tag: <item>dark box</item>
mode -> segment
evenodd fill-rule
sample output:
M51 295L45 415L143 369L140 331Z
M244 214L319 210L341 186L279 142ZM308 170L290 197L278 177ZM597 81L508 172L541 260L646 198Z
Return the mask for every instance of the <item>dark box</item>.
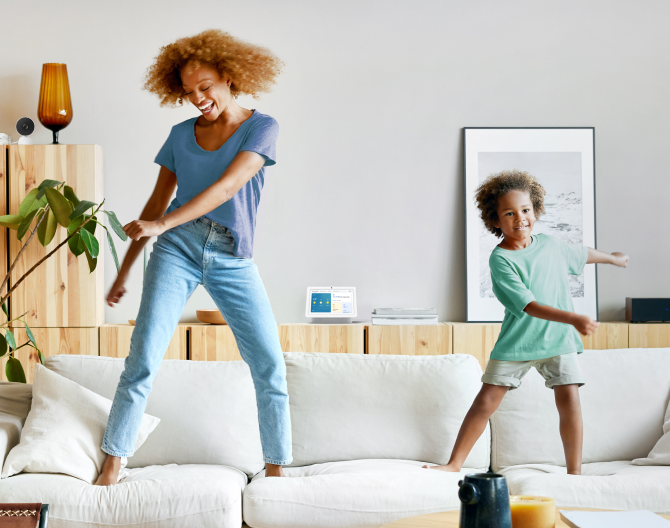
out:
M625 320L633 322L666 322L670 321L670 298L632 298L626 297L626 309Z

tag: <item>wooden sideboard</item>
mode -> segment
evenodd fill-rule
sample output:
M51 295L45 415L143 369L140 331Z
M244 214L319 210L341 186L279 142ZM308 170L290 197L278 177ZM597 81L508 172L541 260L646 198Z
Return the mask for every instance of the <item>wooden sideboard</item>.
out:
M404 326L291 324L278 326L280 341L284 352L314 352L419 355L469 354L474 356L484 369L500 330L500 323L441 323L437 325ZM37 328L32 330L46 357L57 354L82 354L121 358L127 357L134 327L126 324L105 324L97 328ZM210 325L195 323L185 323L178 326L168 348L164 359L187 359L195 361L229 361L242 360L231 329L226 325ZM586 349L649 348L670 348L670 324L633 324L622 323L602 323L595 334L583 339ZM22 363L29 383L38 359L32 349L25 347L16 353ZM25 343L26 337L24 328L14 328L18 343ZM4 358L0 378L4 379Z

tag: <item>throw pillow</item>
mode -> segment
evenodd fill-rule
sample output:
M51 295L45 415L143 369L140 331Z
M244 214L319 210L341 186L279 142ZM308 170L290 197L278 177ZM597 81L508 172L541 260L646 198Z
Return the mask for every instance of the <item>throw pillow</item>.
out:
M112 402L73 382L37 364L34 375L32 407L26 419L19 444L10 451L3 467L1 477L6 478L21 472L38 473L57 473L69 475L90 483L95 481L107 456L100 448L103 438ZM139 448L159 423L160 419L144 414L135 448Z
M633 459L632 463L638 465L670 465L670 402L665 414L663 429L664 434L657 442L646 458Z

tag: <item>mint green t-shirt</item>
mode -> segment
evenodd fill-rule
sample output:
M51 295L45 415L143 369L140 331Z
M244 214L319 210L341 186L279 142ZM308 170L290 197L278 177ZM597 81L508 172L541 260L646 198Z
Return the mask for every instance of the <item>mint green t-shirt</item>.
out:
M493 292L506 309L500 334L491 354L491 359L513 361L526 361L547 358L574 352L583 353L583 344L577 331L572 325L531 317L522 310L531 302L536 300L539 304L570 312L574 311L567 274L580 275L587 261L588 247L569 244L547 234L531 235L531 244L522 250L507 250L497 247L493 251L489 260Z

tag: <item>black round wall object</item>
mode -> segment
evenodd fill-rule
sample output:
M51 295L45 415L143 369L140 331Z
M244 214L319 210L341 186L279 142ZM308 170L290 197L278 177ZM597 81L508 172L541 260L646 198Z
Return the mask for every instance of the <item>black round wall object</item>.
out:
M19 119L17 123L16 128L19 134L23 136L27 136L33 133L35 127L34 123L31 119L27 117L22 117L24 118Z

